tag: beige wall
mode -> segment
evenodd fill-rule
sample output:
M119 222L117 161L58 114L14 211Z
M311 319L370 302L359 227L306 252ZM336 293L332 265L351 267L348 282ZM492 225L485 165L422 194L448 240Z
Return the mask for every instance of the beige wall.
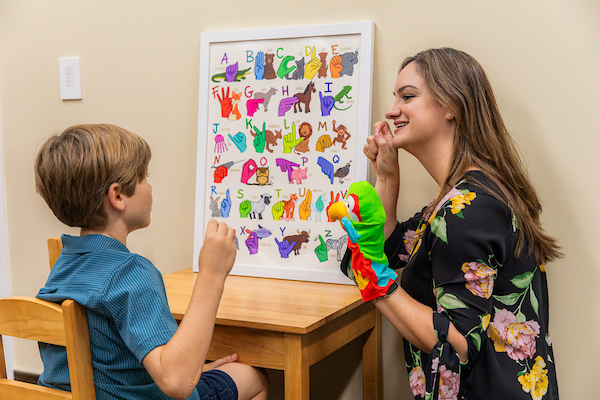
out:
M35 295L48 274L45 239L69 231L57 221L34 190L32 161L38 145L50 134L75 123L106 122L121 125L145 137L154 150L150 171L154 192L153 222L149 228L130 235L130 249L148 256L164 274L189 266L192 252L200 32L305 25L371 20L376 23L374 72L373 121L381 118L391 99L396 67L404 56L429 47L449 46L463 49L477 58L487 69L503 114L523 153L544 204L543 221L549 232L559 238L567 257L548 266L551 295L551 322L560 389L564 399L590 399L598 397L592 386L597 382L597 335L600 330L600 316L595 302L600 280L600 265L592 253L600 238L595 225L599 194L596 174L600 168L600 100L600 3L596 0L523 0L485 1L390 0L374 2L353 0L342 2L305 0L300 2L262 1L82 1L0 0L0 113L9 251L10 285L12 295ZM360 399L361 395L359 360L346 348L313 368L313 399ZM429 201L437 187L416 161L406 155L402 157L403 187L400 215L405 218ZM399 336L387 325L384 333L385 399L409 397ZM67 56L81 56L83 101L64 102L59 99L57 58ZM19 345L16 349L15 369L35 372L41 369L36 352ZM275 374L273 399L281 397L281 375Z

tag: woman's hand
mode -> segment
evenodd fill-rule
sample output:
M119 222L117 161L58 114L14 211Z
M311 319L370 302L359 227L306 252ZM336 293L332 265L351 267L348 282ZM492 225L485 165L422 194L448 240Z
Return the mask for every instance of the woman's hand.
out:
M398 162L398 150L393 146L392 142L393 136L388 124L386 121L380 121L374 124L374 134L366 138L368 139L363 149L364 154L370 159L373 168L379 178L391 178L398 179L399 175Z

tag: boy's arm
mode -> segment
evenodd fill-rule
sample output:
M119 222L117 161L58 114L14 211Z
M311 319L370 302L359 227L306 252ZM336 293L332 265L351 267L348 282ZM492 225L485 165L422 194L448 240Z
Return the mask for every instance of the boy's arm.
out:
M198 381L204 365L212 337L216 315L227 275L232 268L236 252L234 241L234 231L224 223L218 224L214 219L208 223L204 244L201 250L199 260L199 269L189 306L183 319L173 338L166 344L158 347L149 352L142 362L158 386L167 396L175 398L187 398L192 392Z

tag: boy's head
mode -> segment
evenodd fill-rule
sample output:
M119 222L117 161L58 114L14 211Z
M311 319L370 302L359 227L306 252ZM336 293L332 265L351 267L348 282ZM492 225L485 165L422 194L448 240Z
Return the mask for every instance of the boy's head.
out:
M38 153L35 162L36 190L44 199L59 220L69 226L93 229L106 227L107 219L103 206L105 197L111 184L118 183L124 196L133 196L137 183L145 179L151 155L150 148L144 139L120 127L105 124L73 125L60 134L50 137L42 146Z

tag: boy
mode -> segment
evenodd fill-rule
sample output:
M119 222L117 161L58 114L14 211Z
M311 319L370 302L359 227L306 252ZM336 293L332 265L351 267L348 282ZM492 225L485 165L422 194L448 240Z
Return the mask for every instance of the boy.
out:
M67 225L81 228L79 237L63 235L63 250L38 298L59 303L70 297L87 308L87 314L97 399L244 399L267 399L266 375L250 366L229 362L237 360L235 355L205 365L219 303L226 277L233 265L235 257L234 231L225 224L209 221L199 260L199 271L189 307L179 327L170 312L161 275L149 260L129 252L126 246L127 234L149 225L152 202L152 188L146 180L151 153L148 144L140 137L124 129L110 125L81 125L68 128L62 134L51 137L42 146L35 160L36 189L59 219ZM40 351L45 367L38 384L66 390L70 389L65 348L40 343Z

